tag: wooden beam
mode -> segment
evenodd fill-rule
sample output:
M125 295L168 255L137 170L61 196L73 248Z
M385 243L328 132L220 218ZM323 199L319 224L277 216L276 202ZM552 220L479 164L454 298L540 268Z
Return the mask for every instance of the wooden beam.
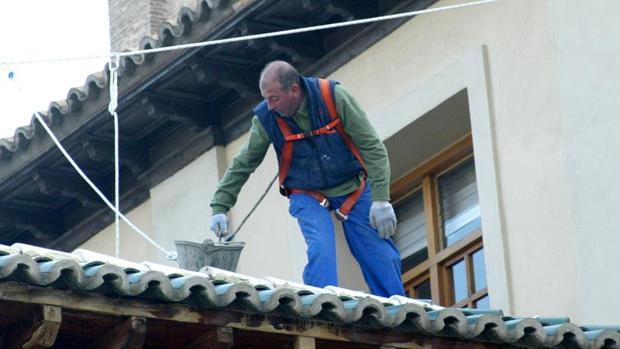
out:
M34 349L47 348L53 346L61 324L61 308L57 306L45 305L40 305L33 308L33 312L29 314L30 316L19 322L11 332L9 336L6 336L3 348L11 349L24 348Z
M186 346L187 349L227 349L232 348L234 343L233 330L232 328L222 327L211 327L205 334L196 339Z
M464 340L446 338L426 336L420 342L425 348L444 349L496 349L517 348L516 346L512 346L504 344L499 344L483 342L479 342Z
M206 59L195 64L190 67L199 83L206 84L216 84L223 87L233 89L239 93L241 97L245 98L256 97L260 97L260 92L258 86L258 82L260 71L259 67L249 66L244 66L236 64L228 64L209 59Z
M312 337L296 336L293 345L293 349L315 349L316 347L316 342L315 338Z
M13 210L3 210L0 214L0 228L13 229L31 232L33 237L43 242L49 242L56 238L64 229L62 218L56 211L50 211L40 215L28 214L25 210L24 212Z
M315 62L321 58L324 54L322 46L316 45L308 41L298 42L276 37L276 38L267 39L266 43L271 50L277 52L282 52L289 56L293 61L294 64L310 64Z
M150 117L157 120L167 120L179 123L187 126L194 130L200 130L209 126L217 116L217 111L212 109L192 107L187 104L170 103L156 94L144 94L140 100L141 110Z
M39 169L32 174L32 178L34 182L38 187L40 193L47 196L61 196L74 199L80 202L83 206L90 207L96 207L101 205L101 200L88 185L84 180L74 173L60 173L49 170Z
M370 330L363 328L357 328L346 324L341 326L336 324L300 319L283 318L273 315L256 317L252 315L227 310L209 309L177 303L156 302L142 299L130 299L106 297L98 294L69 292L48 287L41 287L8 281L0 283L0 300L32 304L51 304L73 310L121 316L132 316L189 323L194 323L215 326L223 326L237 329L306 337L336 341L388 345L397 348L422 348L414 342L416 335L411 333L391 333L381 330Z
M119 141L119 159L120 165L125 165L134 173L139 173L149 168L150 164L149 159L148 149L143 146L135 144L128 144L125 142ZM113 140L106 140L102 137L87 136L85 140L82 141L82 147L87 153L90 159L97 162L106 162L113 163L114 159L114 145Z
M146 337L147 327L145 318L132 316L100 336L96 341L88 345L89 348L98 349L137 349L142 348Z

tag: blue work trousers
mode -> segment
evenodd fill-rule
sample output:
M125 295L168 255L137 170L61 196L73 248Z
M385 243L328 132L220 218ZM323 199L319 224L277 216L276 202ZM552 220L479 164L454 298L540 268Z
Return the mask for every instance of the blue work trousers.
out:
M368 186L349 214L347 220L342 223L346 240L352 254L360 265L363 275L371 293L380 296L405 295L401 280L400 256L397 248L391 240L385 240L380 238L377 230L371 227L369 220L369 214L371 203L370 190ZM335 232L331 212L326 208L320 205L316 199L304 193L290 194L289 213L297 219L306 242L308 263L303 271L303 279L306 284L318 287L324 287L329 285L338 286L338 279L336 255ZM340 207L348 196L329 197L330 209L336 209Z

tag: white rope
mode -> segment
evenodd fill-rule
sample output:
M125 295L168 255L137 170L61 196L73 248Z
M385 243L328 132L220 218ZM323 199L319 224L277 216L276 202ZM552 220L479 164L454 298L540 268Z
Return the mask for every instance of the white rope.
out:
M222 39L186 44L125 52L121 53L113 54L122 57L153 53L164 52L183 49L210 46L242 41L260 39L308 32L356 25L397 19L438 12L451 10L490 3L499 1L501 0L482 0L453 5L427 9L374 17L350 21L286 30ZM95 56L75 57L35 60L19 61L2 63L12 65L48 62L71 61L109 58L112 54L105 54L107 55Z
M75 162L62 145L50 129L38 112L33 114L52 139L56 145L78 173L91 187L99 196L109 208L119 215L120 218L144 238L154 246L162 251L166 254L166 258L170 260L175 260L178 254L174 251L168 251L162 247L153 240L128 219L127 217L117 210L114 206L96 186L86 175Z
M120 259L120 226L119 217L120 207L119 203L120 189L119 158L119 128L118 115L116 111L118 104L118 69L120 61L120 57L116 54L110 57L109 65L110 77L110 101L108 109L114 120L114 147L115 195L115 256Z
M278 31L267 33L215 40L188 44L157 48L133 51L120 53L121 56L130 56L151 53L163 52L182 49L209 46L235 42L260 39L278 36L289 35L308 32L335 28L362 24L389 20L415 16L417 15L449 10L499 1L500 0L482 0L461 4L448 6L402 13L375 17L344 22L313 26L295 29Z
M38 112L34 114L37 119L67 159L81 176L101 198L115 213L115 248L116 258L120 253L120 230L119 217L144 238L156 247L166 253L166 259L176 260L176 252L166 250L149 237L120 212L119 201L120 182L119 173L118 128L118 115L116 111L118 100L118 70L120 62L120 57L162 52L192 48L210 46L242 41L253 40L335 28L384 21L461 8L495 2L500 0L481 0L461 4L375 17L357 20L273 32L187 44L118 53L112 53L108 55L47 59L10 62L4 62L0 64L11 65L83 60L108 58L110 73L110 101L108 110L114 119L114 127L115 139L114 143L115 163L115 204L113 205L84 173L67 152L44 121Z

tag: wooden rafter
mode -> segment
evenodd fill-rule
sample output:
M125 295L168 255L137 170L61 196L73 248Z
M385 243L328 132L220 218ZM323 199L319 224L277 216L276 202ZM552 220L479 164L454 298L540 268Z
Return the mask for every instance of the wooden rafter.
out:
M32 177L34 182L37 186L41 194L48 196L58 195L63 197L75 199L80 202L83 206L90 207L95 207L100 206L100 199L90 188L84 180L75 173L68 173L70 174L56 172L48 169L35 171Z
M50 304L57 307L74 311L117 316L167 321L171 324L199 324L211 327L226 327L233 330L256 331L276 335L299 336L346 343L384 344L398 348L421 348L413 342L414 335L403 333L387 333L382 330L371 330L346 326L341 327L337 325L314 321L295 320L298 324L290 326L291 320L273 316L257 316L226 310L197 308L177 303L159 303L137 299L123 299L106 297L96 294L73 293L51 288L31 286L15 282L1 282L0 287L0 301L5 301L35 304ZM222 332L220 333L221 342L225 342Z
M293 349L315 349L316 347L316 342L315 338L310 337L298 336L296 336L293 345Z
M90 348L97 349L137 349L142 348L146 337L147 327L146 318L132 316L127 319L100 336L99 338L87 346Z
M233 338L233 331L231 328L221 327L212 327L206 331L204 335L196 339L186 346L187 349L227 349L232 348L234 343Z
M35 349L44 348L48 348L54 345L62 320L61 315L61 307L49 305L39 305L32 308L33 312L25 315L21 322L16 324L10 335L5 337L4 343L1 347L9 349L26 348Z

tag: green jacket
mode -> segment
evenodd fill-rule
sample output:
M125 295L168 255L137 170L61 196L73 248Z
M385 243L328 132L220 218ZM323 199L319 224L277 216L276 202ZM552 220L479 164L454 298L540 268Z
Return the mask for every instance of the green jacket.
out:
M337 110L345 130L350 136L359 149L367 165L368 177L372 192L372 200L389 200L390 168L386 149L373 128L361 107L357 102L340 84L335 87L335 100ZM236 202L238 194L250 175L263 160L268 149L271 144L271 140L256 116L254 115L248 139L234 159L221 180L210 204L213 214L226 213ZM354 191L360 185L360 181L357 177L338 186L321 190L325 196L330 197L344 195ZM296 114L291 117L303 131L311 131L308 107L305 99Z

